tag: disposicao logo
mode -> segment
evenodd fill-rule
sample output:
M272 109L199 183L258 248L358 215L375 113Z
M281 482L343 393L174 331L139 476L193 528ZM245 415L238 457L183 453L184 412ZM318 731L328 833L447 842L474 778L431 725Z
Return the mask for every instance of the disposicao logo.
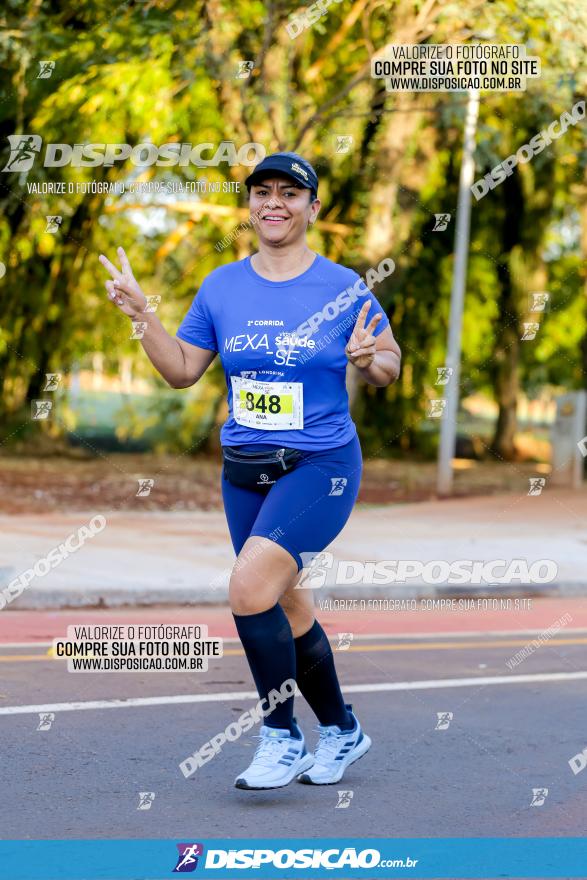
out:
M179 853L177 863L173 871L175 873L182 873L193 872L197 867L199 857L203 855L204 849L203 844L199 843L178 843L177 848Z
M198 167L215 167L221 164L253 166L261 162L267 152L261 143L249 142L238 148L230 141L223 141L217 146L211 142L198 144L171 142L159 146L145 141L133 147L128 144L80 143L72 145L61 143L47 143L45 149L43 166L47 168L63 167L69 165L73 167L111 167L116 163L128 160L137 167L146 167L154 165L159 167L184 166L192 164ZM8 135L10 155L2 172L25 172L31 169L44 144L40 135ZM208 152L208 158L203 157Z

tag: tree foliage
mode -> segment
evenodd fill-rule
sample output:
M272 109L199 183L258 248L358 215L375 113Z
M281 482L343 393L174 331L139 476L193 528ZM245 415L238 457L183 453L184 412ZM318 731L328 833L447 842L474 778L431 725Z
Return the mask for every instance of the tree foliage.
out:
M521 42L542 61L542 76L523 93L483 93L477 140L477 178L486 173L574 104L586 90L587 10L556 0L454 0L351 0L331 5L322 19L291 40L285 25L304 8L283 0L197 0L193 3L149 0L114 5L97 0L75 4L8 1L3 14L0 54L6 74L0 88L0 144L5 165L9 134L38 134L47 142L72 144L262 143L267 151L292 148L309 156L320 173L323 210L311 238L312 247L362 273L386 255L394 259L397 271L376 289L404 352L403 375L392 389L361 388L353 410L371 449L414 448L421 444L428 399L439 394L434 382L445 353L453 259L453 237L466 95L459 93L390 93L370 73L370 59L389 43ZM106 301L97 255L123 244L147 292L163 296L159 314L172 333L206 273L222 262L241 257L255 246L251 233L244 233L220 253L214 246L247 216L244 194L169 195L37 194L27 191L30 183L102 181L242 181L248 169L237 165L138 168L128 161L110 166L43 168L38 161L28 173L2 173L0 236L2 319L0 329L0 406L11 431L27 430L23 410L41 391L45 372L67 372L99 350L111 371L130 356L139 375L153 375L126 322ZM473 207L463 344L462 394L478 390L494 397L499 409L493 448L504 457L513 456L518 393L534 394L542 386L583 387L587 352L584 290L587 210L585 128L577 124ZM530 292L547 289L552 296L535 342L520 341ZM216 370L206 381L218 411L223 390ZM453 222L445 233L433 232L434 213L452 213ZM38 78L39 62L50 59L56 65L50 78ZM46 232L47 215L63 216L58 234ZM339 136L352 137L352 150L339 152ZM238 76L242 61L253 61L251 76Z

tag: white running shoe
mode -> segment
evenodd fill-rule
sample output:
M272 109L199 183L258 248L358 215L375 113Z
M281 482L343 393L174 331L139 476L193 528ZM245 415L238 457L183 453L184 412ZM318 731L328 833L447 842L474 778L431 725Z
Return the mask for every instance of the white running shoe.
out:
M346 705L355 723L354 729L348 730L342 730L337 725L327 726L319 725L317 729L321 735L314 753L314 764L309 770L298 776L298 781L307 784L323 785L336 783L340 781L347 767L363 756L370 748L372 741L362 730L358 720L352 711L352 706Z
M289 729L280 729L261 726L259 737L260 741L252 761L248 768L235 779L235 787L242 789L270 789L286 786L298 775L312 766L314 757L306 751L303 734L294 719L293 725L298 736L293 736Z

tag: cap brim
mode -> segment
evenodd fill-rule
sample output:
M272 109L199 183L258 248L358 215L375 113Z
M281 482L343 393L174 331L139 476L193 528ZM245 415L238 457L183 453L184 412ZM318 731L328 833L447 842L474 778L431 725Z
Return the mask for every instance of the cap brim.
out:
M273 168L267 167L259 171L255 171L246 178L244 184L248 187L254 185L273 174L293 181L294 185L304 188L313 189L309 183L303 183L291 175L279 168Z

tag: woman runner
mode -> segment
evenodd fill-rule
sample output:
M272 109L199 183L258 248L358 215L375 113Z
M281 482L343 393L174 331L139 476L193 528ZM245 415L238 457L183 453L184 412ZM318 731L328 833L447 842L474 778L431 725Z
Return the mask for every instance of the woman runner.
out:
M362 466L360 445L350 413L345 381L347 361L351 363L368 383L382 387L398 379L401 354L382 308L356 273L313 252L306 243L306 233L320 212L317 174L308 161L294 153L277 153L265 158L246 179L251 220L258 235L258 251L251 257L216 268L204 280L174 338L168 334L154 312L145 312L146 300L122 248L118 248L121 271L101 254L100 261L113 278L105 283L110 299L124 314L147 325L141 341L148 358L172 388L187 388L198 381L219 353L227 383L229 416L220 433L224 459L222 491L228 525L237 560L229 584L230 607L265 713L253 762L236 779L235 786L246 789L279 788L294 780L317 785L338 783L347 767L365 754L372 743L342 695L328 638L314 615L313 590L297 588L302 568L333 541L348 520L358 495ZM294 680L318 719L319 739L313 754L307 752L304 736L293 715L294 698L285 684Z

